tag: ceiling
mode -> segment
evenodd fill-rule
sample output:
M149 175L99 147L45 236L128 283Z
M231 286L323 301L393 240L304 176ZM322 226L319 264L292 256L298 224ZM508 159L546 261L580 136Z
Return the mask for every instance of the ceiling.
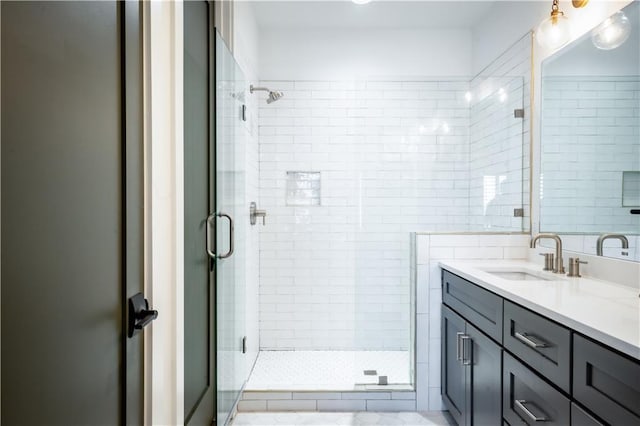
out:
M306 29L313 28L356 29L375 28L379 29L436 28L471 28L488 14L495 1L461 1L457 0L439 1L374 0L364 5L356 5L351 0L317 1L300 0L294 1L265 1L251 1L258 26L262 29Z

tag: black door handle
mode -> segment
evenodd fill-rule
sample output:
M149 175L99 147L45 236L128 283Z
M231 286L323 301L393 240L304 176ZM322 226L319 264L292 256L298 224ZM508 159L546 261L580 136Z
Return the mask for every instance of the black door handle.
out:
M144 298L143 293L137 293L129 299L128 306L128 337L131 338L146 326L158 317L158 310L150 310L148 300Z

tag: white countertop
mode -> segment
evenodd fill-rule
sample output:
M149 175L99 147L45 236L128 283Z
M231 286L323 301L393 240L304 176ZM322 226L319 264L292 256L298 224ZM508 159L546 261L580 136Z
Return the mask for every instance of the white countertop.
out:
M635 358L640 360L640 298L637 289L610 282L587 277L573 278L549 272L542 272L539 265L525 261L494 260L488 261L452 261L440 261L441 267L505 298L513 301L538 313ZM552 280L519 281L504 279L485 271L514 270L526 270Z

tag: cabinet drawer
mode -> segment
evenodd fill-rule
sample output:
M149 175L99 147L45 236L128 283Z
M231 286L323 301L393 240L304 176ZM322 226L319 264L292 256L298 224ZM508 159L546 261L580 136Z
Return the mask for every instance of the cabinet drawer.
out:
M504 305L504 346L539 373L547 378L562 389L568 394L570 393L571 353L570 349L571 341L571 335L570 330L532 312L505 300Z
M588 339L574 333L573 372L573 398L608 423L614 425L640 425L640 362L634 361Z
M570 401L552 386L541 379L527 367L505 352L503 368L503 418L511 424L524 424L532 425L542 422L546 425L552 425L565 426L570 424Z
M604 426L604 425L574 403L571 403L571 426Z
M498 342L502 343L502 325L503 305L502 298L472 283L443 269L442 282L442 292L443 302L451 307L471 323Z

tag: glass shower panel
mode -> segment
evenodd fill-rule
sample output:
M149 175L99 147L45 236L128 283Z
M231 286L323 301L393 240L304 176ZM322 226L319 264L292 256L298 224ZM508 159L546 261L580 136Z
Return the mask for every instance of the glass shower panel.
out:
M244 175L244 147L242 137L242 108L245 86L244 76L228 48L216 32L216 235L216 277L217 387L217 407L219 424L225 424L240 393L246 377L244 357L242 350L245 330L245 273L244 269L245 257L244 235L246 214L245 210Z
M525 82L521 76L515 77L493 77L480 80L470 91L470 129L469 152L469 172L470 184L469 209L472 222L470 231L511 232L521 232L524 228L524 210L528 202L524 191L525 173L524 163L528 160L524 138L527 134L525 127Z

